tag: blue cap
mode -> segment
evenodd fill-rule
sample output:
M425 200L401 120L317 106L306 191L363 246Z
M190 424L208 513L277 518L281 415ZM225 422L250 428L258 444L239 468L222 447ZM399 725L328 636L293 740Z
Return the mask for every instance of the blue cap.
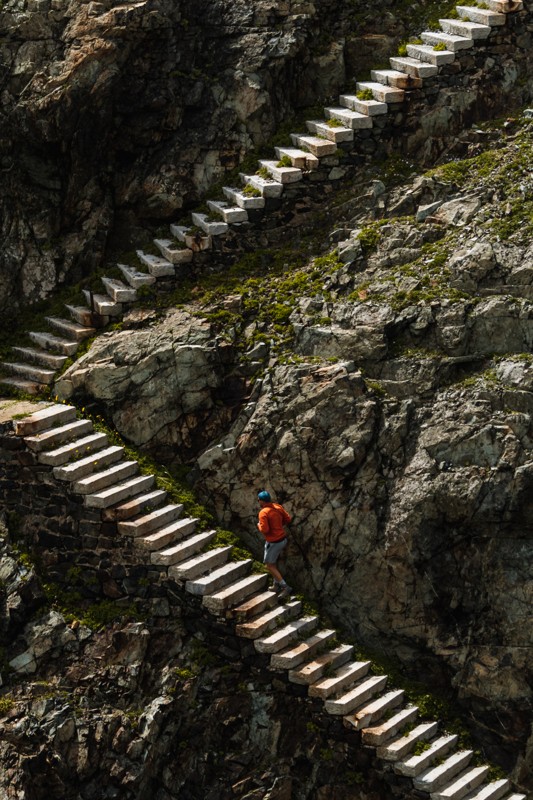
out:
M270 502L271 500L271 496L269 492L265 491L260 491L258 494L258 500L265 502Z

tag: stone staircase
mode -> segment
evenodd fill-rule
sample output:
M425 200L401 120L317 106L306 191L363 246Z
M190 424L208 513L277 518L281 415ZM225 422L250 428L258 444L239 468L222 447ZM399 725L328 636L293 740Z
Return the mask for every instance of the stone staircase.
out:
M80 342L94 335L112 319L120 318L125 307L137 300L137 290L160 279L179 278L188 265L232 229L237 232L259 214L268 212L272 204L303 181L326 180L338 149L350 150L359 132L371 129L403 100L407 91L419 88L424 80L438 75L440 68L460 59L461 53L488 38L493 28L505 25L506 15L522 9L522 0L487 0L472 6L456 6L457 18L440 19L440 30L421 32L419 43L406 45L407 55L390 58L390 69L372 70L371 81L357 83L355 94L341 94L338 106L325 107L323 119L306 121L307 131L291 134L291 145L275 148L275 159L261 160L256 174L241 174L242 187L223 187L223 199L207 201L208 213L192 212L192 225L170 225L169 238L158 238L152 243L158 255L137 250L137 267L118 264L123 279L102 277L103 294L84 291L84 305L66 305L69 318L47 317L48 331L27 333L34 346L13 348L13 358L1 364L0 384L30 394L38 394L50 387L68 358L75 356Z
M25 418L12 421L16 432L33 453L38 464L50 465L55 480L65 482L88 509L99 509L102 523L115 522L120 534L132 537L134 547L187 593L199 596L207 612L234 622L236 635L253 642L256 651L267 656L272 673L287 672L289 682L306 687L309 696L323 700L324 713L341 718L347 728L360 731L362 744L374 750L384 769L405 777L408 789L436 800L527 800L525 795L514 792L508 779L489 780L489 766L473 764L474 752L458 747L458 736L444 731L437 721L419 720L419 709L407 701L402 690L387 687L387 675L373 674L371 662L355 660L353 645L339 644L334 630L321 628L316 616L304 613L301 602L294 598L282 605L269 587L267 573L254 572L252 559L232 561L230 546L213 547L216 531L197 531L197 520L184 516L181 504L168 503L166 492L157 488L155 476L141 474L138 463L125 458L123 447L110 445L105 434L94 431L91 421L79 419L74 406L50 404Z

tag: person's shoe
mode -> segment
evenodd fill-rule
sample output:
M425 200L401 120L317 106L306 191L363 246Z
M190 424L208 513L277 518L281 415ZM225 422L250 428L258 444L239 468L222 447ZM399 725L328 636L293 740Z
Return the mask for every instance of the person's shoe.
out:
M293 591L292 587L289 586L289 585L285 585L287 586L281 588L281 590L278 595L278 599L281 600L286 599L290 597Z
M278 594L282 591L282 587L280 583L274 581L270 587L271 591L273 591L277 594Z

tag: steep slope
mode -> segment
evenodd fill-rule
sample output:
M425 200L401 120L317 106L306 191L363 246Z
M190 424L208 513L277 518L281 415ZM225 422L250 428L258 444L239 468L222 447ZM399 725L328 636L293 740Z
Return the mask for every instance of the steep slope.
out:
M155 358L165 340L170 354L182 352L195 329L206 325L181 311L170 312L161 326L150 316L148 330L127 330L104 337L67 375L85 401L97 400L128 439L181 461L192 454L183 444L184 425L201 448L194 472L195 485L225 524L239 530L253 549L254 487L269 485L296 515L289 564L298 583L335 619L375 648L394 652L406 673L450 688L478 720L477 733L487 749L510 765L528 738L530 721L529 650L531 643L529 580L531 509L531 241L531 124L514 125L474 132L459 145L473 155L388 192L373 182L367 195L350 204L353 234L339 245L339 256L315 260L295 271L272 260L270 276L246 277L226 278L226 286L209 287L208 306L188 305L188 313L200 310L212 324L214 351L225 350L225 378L207 370L197 387L198 412L178 410L187 381L174 384L173 421L160 425L173 368L172 357L159 385ZM202 445L203 403L220 405L223 382L245 388L246 404L228 393L226 403L236 421L212 447ZM146 364L150 377L134 393L131 388ZM199 349L198 365L207 361Z

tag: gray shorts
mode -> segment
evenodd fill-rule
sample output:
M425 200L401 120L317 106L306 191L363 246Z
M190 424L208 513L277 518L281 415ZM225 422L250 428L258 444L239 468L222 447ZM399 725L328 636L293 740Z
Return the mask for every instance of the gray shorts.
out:
M276 542L265 542L264 553L264 564L275 564L283 551L287 544L287 538Z

